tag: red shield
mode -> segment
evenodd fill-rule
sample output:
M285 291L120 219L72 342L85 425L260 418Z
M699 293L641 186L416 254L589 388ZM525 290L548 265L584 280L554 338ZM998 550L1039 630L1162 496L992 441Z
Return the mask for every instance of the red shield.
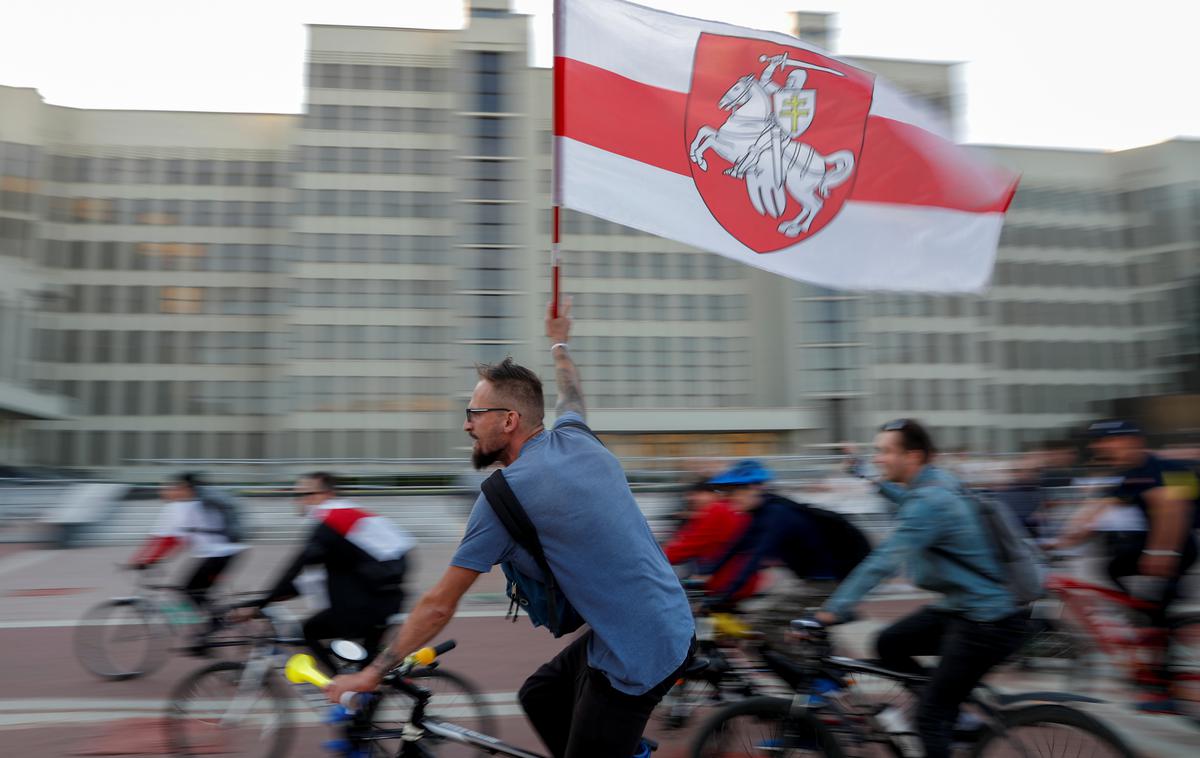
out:
M759 253L773 252L810 238L836 216L850 194L859 169L866 123L874 84L873 75L838 60L811 51L767 41L702 33L697 44L685 121L692 176L703 199L715 219L739 241ZM787 55L763 86L762 77L773 58Z

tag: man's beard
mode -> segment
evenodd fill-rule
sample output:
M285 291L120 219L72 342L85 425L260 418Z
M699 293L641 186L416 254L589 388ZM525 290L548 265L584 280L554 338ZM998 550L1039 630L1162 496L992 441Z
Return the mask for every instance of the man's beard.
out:
M472 452L472 464L476 470L481 470L495 463L499 458L504 448L499 448L490 452L485 452L477 440Z

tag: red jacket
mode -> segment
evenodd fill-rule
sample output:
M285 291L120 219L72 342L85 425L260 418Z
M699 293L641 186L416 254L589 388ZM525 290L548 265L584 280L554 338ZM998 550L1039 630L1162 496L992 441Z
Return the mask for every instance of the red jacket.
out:
M733 544L739 540L751 522L751 515L736 510L728 500L718 500L691 517L663 549L671 564L678 564L693 560L710 563L721 559ZM714 593L729 585L740 572L746 559L740 556L729 561L714 574L706 585L707 590ZM753 595L760 587L762 575L756 575L734 595L733 599L740 600Z

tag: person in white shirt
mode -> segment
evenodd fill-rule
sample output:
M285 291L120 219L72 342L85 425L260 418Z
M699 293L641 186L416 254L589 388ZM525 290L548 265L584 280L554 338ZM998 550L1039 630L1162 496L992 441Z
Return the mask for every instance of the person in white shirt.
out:
M160 489L160 494L166 505L161 512L153 533L130 561L132 569L144 569L164 559L178 548L186 547L195 561L189 577L181 590L201 609L206 611L209 604L209 592L246 546L230 539L230 524L220 508L205 501L201 494L203 483L198 474L182 473L168 480Z

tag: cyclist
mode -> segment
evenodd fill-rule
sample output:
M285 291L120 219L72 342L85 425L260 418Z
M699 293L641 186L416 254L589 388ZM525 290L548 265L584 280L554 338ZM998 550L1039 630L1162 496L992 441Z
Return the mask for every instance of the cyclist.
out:
M536 530L549 567L567 601L591 628L539 669L521 687L518 700L552 756L567 758L633 756L652 710L684 669L694 644L694 624L687 598L641 513L618 460L582 425L586 413L578 373L568 346L570 301L556 317L548 306L546 324L558 387L558 420L548 431L543 425L544 402L541 383L535 373L511 361L477 367L480 378L471 397L463 428L474 441L472 460L478 470L499 462L505 479ZM463 593L494 565L508 560L528 576L538 566L531 554L516 544L483 494L473 508L463 539L442 579L419 600L387 650L360 673L335 678L327 693L334 702L345 692L371 690L402 657L433 638L452 618Z
M742 537L750 523L750 515L736 508L723 491L718 490L705 478L691 486L686 496L688 504L687 519L681 528L663 548L671 565L690 564L697 566L718 561ZM705 592L715 594L734 580L741 572L746 559L742 557L729 562L705 583ZM736 601L752 596L760 587L761 574L755 573L736 591L732 593L731 600Z
M1001 570L974 505L962 493L958 480L932 464L936 451L929 433L916 421L904 419L885 424L877 435L875 463L882 476L881 493L898 504L896 531L848 576L816 616L825 625L853 619L853 609L869 591L904 567L918 586L943 594L943 599L891 625L879 634L876 645L881 664L898 671L932 676L919 698L916 728L929 758L948 757L960 706L983 676L1020 647L1028 623L1028 609L1020 609L1001 578ZM930 672L915 661L914 656L941 656L938 665Z
M1149 452L1144 433L1128 420L1096 421L1088 430L1092 438L1091 449L1098 463L1113 470L1118 478L1107 503L1116 513L1128 509L1144 518L1146 530L1129 532L1126 539L1110 545L1108 574L1123 590L1155 603L1147 618L1154 627L1166 628L1168 609L1179 595L1181 579L1197 559L1197 547L1193 531L1198 490L1196 473L1185 462L1164 459ZM1175 704L1170 700L1167 673L1163 667L1166 656L1164 636L1162 648L1157 651L1159 664L1152 680L1146 682L1147 698L1137 706L1146 711L1175 712ZM1128 580L1135 576L1154 577L1153 587L1133 587Z
M130 560L131 568L142 570L164 559L178 548L186 545L195 561L189 577L181 589L199 609L208 610L209 592L246 546L231 538L231 526L220 508L206 500L203 492L204 484L199 474L187 472L173 476L160 487L160 497L166 502L151 536Z
M752 520L742 535L710 568L715 578L720 577L731 563L740 562L740 568L732 578L715 589L710 604L719 605L732 601L768 562L778 562L787 566L805 585L801 597L784 600L784 606L802 608L812 604L811 598L819 597L822 602L832 591L836 581L845 578L870 551L870 543L862 533L847 520L831 512L797 503L767 490L766 486L773 478L771 472L757 460L742 460L712 479L709 484L724 491L736 510L749 514Z
M270 591L252 607L234 613L235 620L243 620L269 604L301 595L298 585L325 585L316 605L329 605L308 618L302 625L304 638L317 659L330 671L337 671L323 641L338 638L361 639L370 657L378 647L386 630L389 618L400 610L404 596L403 582L411 564L409 558L414 542L410 535L387 520L339 497L336 478L328 472L313 472L300 478L294 488L299 514L313 523L306 542L279 576Z

